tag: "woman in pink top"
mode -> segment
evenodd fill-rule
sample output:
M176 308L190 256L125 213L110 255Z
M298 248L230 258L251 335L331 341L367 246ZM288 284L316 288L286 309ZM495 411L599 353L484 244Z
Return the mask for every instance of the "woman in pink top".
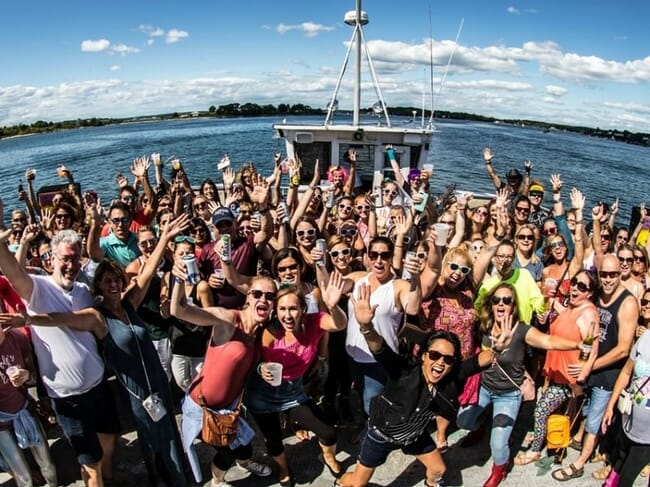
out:
M282 288L277 295L276 306L277 319L263 332L261 343L261 361L249 382L245 397L246 406L254 415L257 423L265 437L267 449L278 465L280 486L292 486L293 482L284 452L279 412L287 413L289 422L296 422L302 427L312 431L318 436L324 462L334 477L341 473L341 466L336 460L336 430L325 422L321 411L306 394L303 385L303 375L317 358L319 341L325 332L339 330L330 314L322 312L306 314L307 306L303 293L293 285ZM341 296L343 279L337 272L331 276L328 287L323 293L323 299L329 309L335 308ZM273 363L282 365L281 382L277 386L272 371Z

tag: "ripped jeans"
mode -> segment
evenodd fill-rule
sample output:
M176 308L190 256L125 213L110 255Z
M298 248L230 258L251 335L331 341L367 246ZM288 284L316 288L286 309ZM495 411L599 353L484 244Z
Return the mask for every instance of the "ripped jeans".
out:
M503 393L494 393L481 384L479 395L479 404L462 407L459 411L457 421L459 427L473 431L480 427L480 417L489 404L493 404L492 426L490 440L490 446L493 459L495 465L504 465L509 461L510 451L508 442L518 415L521 402L521 394L519 390Z

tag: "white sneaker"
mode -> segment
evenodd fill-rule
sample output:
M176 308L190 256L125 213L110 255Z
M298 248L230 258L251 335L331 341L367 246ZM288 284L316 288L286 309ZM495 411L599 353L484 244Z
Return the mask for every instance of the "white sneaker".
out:
M267 477L272 473L272 469L267 465L257 461L253 460L248 460L246 461L237 461L236 464L240 467L245 469L257 476L262 477Z

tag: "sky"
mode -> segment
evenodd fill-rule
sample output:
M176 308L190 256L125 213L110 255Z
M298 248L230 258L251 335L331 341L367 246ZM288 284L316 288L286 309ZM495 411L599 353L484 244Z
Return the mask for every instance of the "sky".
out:
M207 110L211 105L252 102L262 104L299 103L323 109L331 98L353 30L343 22L344 14L355 7L353 0L293 0L185 1L115 0L108 2L34 0L30 2L4 2L0 24L0 125L97 117L127 117L181 111ZM364 0L362 7L370 19L363 31L387 106L412 106L473 113L505 119L529 119L553 123L650 133L650 1L504 0L405 1ZM352 109L352 68L347 70L337 97L340 109ZM371 106L377 100L364 59L362 106Z

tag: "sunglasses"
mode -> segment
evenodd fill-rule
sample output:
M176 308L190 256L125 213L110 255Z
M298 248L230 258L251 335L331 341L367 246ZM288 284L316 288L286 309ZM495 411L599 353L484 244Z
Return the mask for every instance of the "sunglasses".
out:
M357 206L356 207L357 211L368 211L370 210L370 206L368 205L359 205Z
M352 206L348 205L341 204L339 205L338 206L339 210L351 211L352 210Z
M650 304L650 300L642 298L640 301L641 306L644 307Z
M194 205L194 208L202 209L207 207L207 203L206 202L202 202Z
M534 241L534 235L530 234L521 234L517 236L517 239L521 241Z
M300 238L302 238L306 236L308 237L312 237L316 235L316 231L313 227L312 229L306 230L300 230L296 232L296 235Z
M12 222L25 222L28 220L24 217L19 217L21 218L14 218L13 217Z
M197 227L190 230L190 234L203 233L205 233L206 232L204 228L202 227Z
M278 267L277 270L278 273L281 273L289 271L293 271L298 269L298 264L292 264L290 265L285 266L281 267Z
M611 235L607 234L601 234L600 236L601 240L611 240Z
M563 241L555 241L557 242L553 242L548 246L551 248L565 247L565 245Z
M573 277L570 282L571 286L576 286L579 291L583 293L586 292L591 291L590 287L584 283L578 280L577 277Z
M510 260L511 262L514 258L514 255L495 255L495 258L500 261Z
M529 192L529 197L543 197L543 192L536 191L533 191Z
M174 238L174 242L176 243L180 243L187 242L191 244L195 244L195 239L191 237L183 235L179 235Z
M403 244L407 246L410 245L411 239L411 237L407 235L408 236L404 236L403 240ZM398 237L394 234L390 236L390 239L394 245Z
M386 261L390 259L391 257L391 253L387 251L381 252L373 251L369 251L368 253L368 257L371 261L375 261L379 259Z
M146 247L150 245L156 245L157 243L157 239L155 238L150 238L152 239L145 240L138 242L138 245L142 247Z
M135 196L130 195L128 196L123 196L119 199L123 202L128 202L136 200L138 198Z
M349 248L345 248L338 251L331 251L329 252L331 257L334 258L336 258L340 256L338 255L344 256L348 256L351 254L351 250Z
M125 225L129 224L130 220L131 220L130 217L122 217L120 218L110 218L109 221L115 225L116 225L120 224Z
M518 212L526 213L530 212L530 208L526 207L517 207L514 209Z
M625 264L630 264L634 262L634 258L632 257L623 257L617 256L618 259L620 263Z
M476 210L474 213L474 214L483 216L487 216L488 214L488 212L484 210Z
M67 214L57 214L53 217L56 219L65 219L70 218L70 215L66 213Z
M427 258L427 253L423 252L419 252L421 253L417 253L416 256L418 259L423 260L426 258Z
M51 250L39 255L39 258L42 260L47 260L52 256L52 252Z
M255 299L260 299L263 297L268 301L274 301L277 295L273 292L267 292L259 290L251 290L247 293L250 295Z
M436 362L442 358L444 363L447 365L451 365L455 362L455 358L453 355L449 355L443 354L435 350L429 350L426 352L428 357L431 361Z
M512 305L513 301L513 297L511 296L497 296L495 295L491 297L491 304L493 305L497 305L502 303L505 305Z
M557 233L557 227L548 227L550 228L543 229L542 234L546 236L553 235Z
M618 271L599 271L599 277L602 279L610 279L618 277L621 273Z
M443 223L449 225L455 225L455 220L451 220L453 221L440 221L440 223Z
M464 275L468 275L471 270L471 268L467 266L460 265L456 263L450 261L449 266L453 273L454 272L458 271L462 273Z
M346 237L352 237L356 235L357 234L357 230L353 228L348 228L350 229L340 229L339 232L340 235Z
M389 195L393 197L397 196L397 191L384 189L382 192L383 192L383 194Z
M645 257L642 255L634 255L634 261L637 262L641 262L645 263L646 261Z

